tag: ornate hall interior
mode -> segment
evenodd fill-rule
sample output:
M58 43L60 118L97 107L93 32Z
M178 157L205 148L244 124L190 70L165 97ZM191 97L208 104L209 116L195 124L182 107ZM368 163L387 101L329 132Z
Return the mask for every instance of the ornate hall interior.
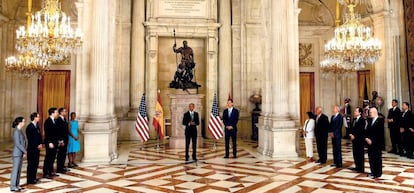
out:
M31 112L40 112L41 133L50 107L65 107L69 112L76 112L79 123L79 138L81 149L77 156L79 166L53 179L42 179L36 184L26 184L26 160L23 161L22 180L22 192L279 192L414 192L414 160L389 153L391 141L387 122L384 129L385 147L383 154L383 176L379 179L369 179L366 174L357 173L347 168L354 166L350 139L342 139L343 168L332 168L332 147L329 139L327 164L319 164L306 159L304 138L300 134L308 111L315 113L316 107L322 107L324 114L331 118L334 104L343 107L345 99L349 99L352 110L366 102L376 106L380 114L386 117L393 99L411 104L414 100L414 0L147 0L0 0L0 192L8 192L10 188L10 174L12 170L13 131L12 122L17 116L23 116L28 124ZM216 101L220 118L230 97L240 113L237 129L237 158L224 159L224 137L217 139L210 133L209 125ZM63 25L65 20L73 30L64 35L51 27L45 39L31 35L36 34L30 26L38 22L37 14L46 6L47 2L57 2L65 18L56 22ZM199 114L197 161L185 163L183 115L191 102ZM137 132L136 125L144 96L150 139L145 142ZM192 50L192 62L190 67L176 48L184 47L184 40ZM162 105L163 138L153 125L153 118L160 116L156 103ZM363 30L342 38L341 30L354 28L357 23ZM41 177L45 151L43 147L37 176ZM32 65L23 66L17 65L19 57ZM367 153L365 159L365 172L370 173ZM370 41L350 38L361 34ZM319 158L314 140L314 159ZM343 39L345 47L335 45ZM346 48L352 43L357 46L352 49ZM36 62L28 57L39 57Z

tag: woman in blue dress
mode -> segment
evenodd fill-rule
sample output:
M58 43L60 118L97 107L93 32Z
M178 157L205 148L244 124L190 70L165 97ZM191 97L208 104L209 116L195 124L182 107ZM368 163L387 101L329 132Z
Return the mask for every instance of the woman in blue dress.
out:
M76 120L76 114L77 113L73 112L70 114L71 120L70 119L69 137L69 141L67 150L68 154L68 161L69 159L68 167L72 168L78 166L75 162L76 158L76 153L80 151L80 147L78 131L78 120Z

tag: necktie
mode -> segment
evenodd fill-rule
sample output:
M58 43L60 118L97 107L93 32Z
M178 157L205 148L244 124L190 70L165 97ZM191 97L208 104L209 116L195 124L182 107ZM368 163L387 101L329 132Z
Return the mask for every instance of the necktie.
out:
M194 113L192 112L190 112L191 120L195 119L194 118Z
M228 112L228 117L231 117L231 109L229 109Z
M358 122L359 118L358 118L354 121L353 126L354 127L357 122Z
M371 126L373 126L376 120L376 118L374 118L371 124Z
M316 123L317 123L319 118L320 118L320 115L318 115L316 119Z
M405 111L402 116L404 119L406 112L406 111Z

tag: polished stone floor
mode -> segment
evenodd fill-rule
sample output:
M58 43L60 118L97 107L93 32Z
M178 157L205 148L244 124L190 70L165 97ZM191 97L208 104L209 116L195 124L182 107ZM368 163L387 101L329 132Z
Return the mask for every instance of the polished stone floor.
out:
M344 168L329 167L332 162L332 151L329 147L329 160L327 164L321 165L312 162L308 162L303 158L272 159L259 154L254 150L257 144L251 141L238 141L238 159L223 159L224 150L223 143L219 141L215 149L211 141L204 141L204 148L199 148L197 154L199 161L191 163L184 163L184 149L170 149L167 145L156 148L156 141L151 141L143 145L131 141L119 142L119 158L111 164L79 164L80 166L51 180L42 178L40 183L33 185L26 185L26 162L24 162L21 182L24 192L87 192L91 193L128 192L182 192L186 193L195 192L211 193L230 192L313 192L317 193L354 192L414 192L414 161L391 154L385 153L383 157L383 176L378 180L369 179L365 174L356 173L346 168L353 166L350 146L343 142L343 148ZM9 184L11 168L11 144L3 143L0 146L0 192L9 192ZM300 147L301 155L304 151L302 139ZM369 172L368 160L366 160L366 172ZM40 166L38 178L42 176ZM43 160L44 152L42 152L41 160Z

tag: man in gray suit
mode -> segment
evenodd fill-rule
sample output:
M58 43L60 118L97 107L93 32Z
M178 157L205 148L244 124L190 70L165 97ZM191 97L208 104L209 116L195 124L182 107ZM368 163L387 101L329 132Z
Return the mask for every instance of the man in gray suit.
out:
M12 152L13 167L11 175L10 188L11 191L16 192L20 192L22 188L19 186L20 182L20 178L22 166L22 161L24 156L25 157L27 153L25 146L26 144L25 137L22 131L22 129L25 123L24 122L24 118L22 117L17 117L14 121L12 125L14 129L13 137L14 143L13 154Z

